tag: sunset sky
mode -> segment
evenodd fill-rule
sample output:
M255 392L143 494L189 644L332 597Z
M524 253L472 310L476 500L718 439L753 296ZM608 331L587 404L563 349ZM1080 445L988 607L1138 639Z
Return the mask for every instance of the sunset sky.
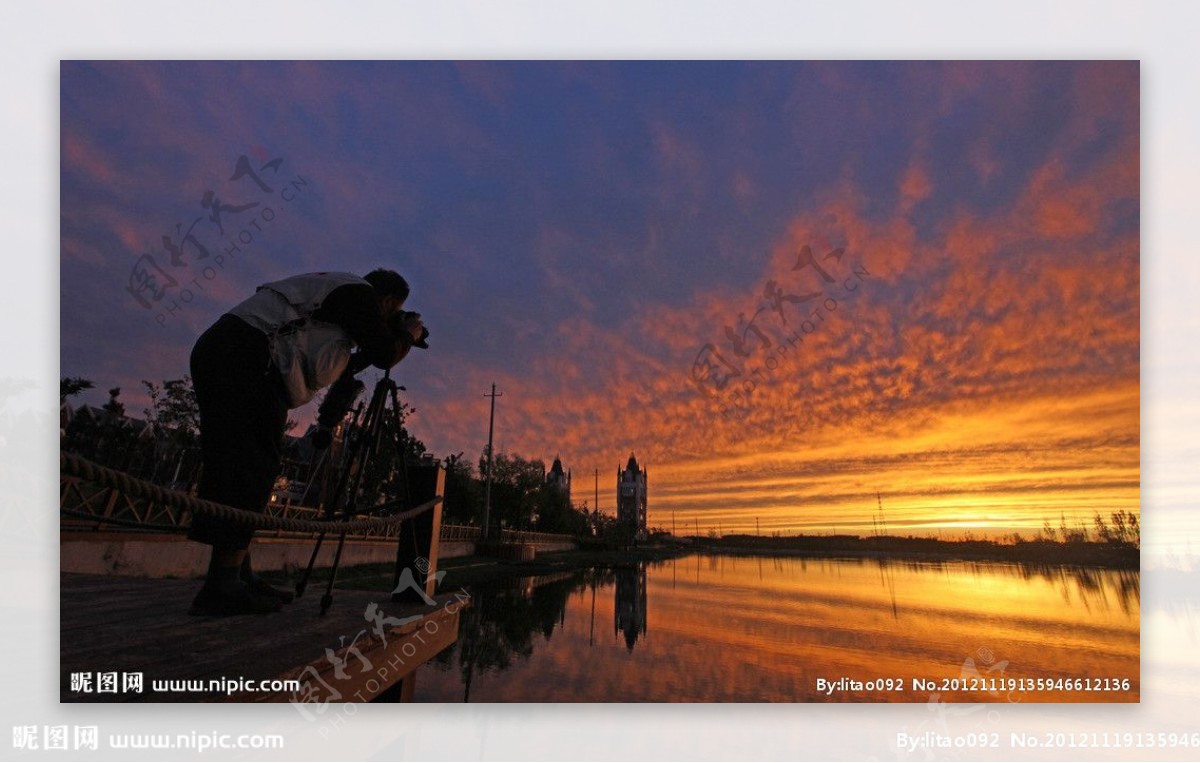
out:
M871 533L880 513L889 533L1004 534L1139 507L1139 63L474 62L470 63L66 62L61 69L61 372L97 383L81 400L100 405L113 385L135 415L147 404L139 382L182 376L193 341L214 319L264 282L305 271L397 268L413 285L408 306L426 317L432 349L413 353L396 371L416 412L410 427L434 453L478 455L487 442L489 384L497 383L496 448L550 461L557 453L574 473L576 501L593 500L593 469L600 472L600 507L613 511L616 469L633 453L649 468L649 523L684 530L815 532ZM133 288L151 274L160 290Z

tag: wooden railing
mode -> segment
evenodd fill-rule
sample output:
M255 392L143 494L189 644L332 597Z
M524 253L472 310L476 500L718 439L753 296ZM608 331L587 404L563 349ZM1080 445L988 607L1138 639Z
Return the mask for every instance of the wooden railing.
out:
M571 543L575 541L574 536L563 534L531 532L505 529L501 531L499 540L503 542L533 544L550 544ZM459 542L478 541L482 535L480 526L452 525L442 524L441 540L448 542Z
M507 542L533 544L568 543L574 542L574 536L563 534L531 532L525 531L503 530L500 538L502 542Z

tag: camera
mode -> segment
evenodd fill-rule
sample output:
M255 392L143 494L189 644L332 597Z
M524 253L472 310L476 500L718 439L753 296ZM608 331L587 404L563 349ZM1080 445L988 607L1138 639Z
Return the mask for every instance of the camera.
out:
M318 410L317 423L318 429L312 435L313 446L319 450L327 448L332 442L332 432L351 409L366 386L355 378L355 374L365 369L368 365L364 355L356 352L350 359L346 369L336 382L330 387ZM389 318L388 327L393 336L411 335L404 325L409 316L419 316L418 312L400 311ZM427 339L429 335L429 330L423 326L420 338L412 342L411 346L423 349L428 349Z
M404 325L409 316L419 316L419 313L401 310L392 316L389 322L389 328L393 335L397 336L409 333ZM429 329L423 326L420 338L413 341L412 346L417 348L428 349L429 345L426 341L429 335Z

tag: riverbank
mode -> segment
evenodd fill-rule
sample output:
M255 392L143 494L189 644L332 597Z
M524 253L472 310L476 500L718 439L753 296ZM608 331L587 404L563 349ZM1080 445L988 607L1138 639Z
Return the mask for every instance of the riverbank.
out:
M448 590L502 579L532 577L595 567L614 567L669 560L692 553L691 549L681 546L648 546L628 549L582 550L547 553L527 562L511 561L476 555L447 559L439 561L439 570L447 573L439 585L439 590ZM392 565L363 565L346 570L339 575L338 587L367 589L390 585L393 573Z
M670 543L623 549L585 549L542 554L527 563L476 555L441 560L438 569L447 572L438 589L465 587L504 579L532 577L596 567L617 567L664 561L697 553L737 556L766 556L881 561L901 563L994 562L1044 567L1057 566L1126 570L1140 569L1140 549L1128 544L1030 542L1005 545L988 541L945 541L923 538L828 536L781 538L750 536L730 536L688 544ZM389 586L393 573L392 565L376 564L345 569L339 576L340 588L379 589Z
M699 546L709 552L737 555L766 555L928 562L970 561L975 562L1002 562L1043 566L1059 565L1127 570L1140 570L1140 548L1128 543L1029 541L1005 544L985 540L971 541L947 541L931 538L832 536L766 537L758 536L727 536L720 539L708 539Z

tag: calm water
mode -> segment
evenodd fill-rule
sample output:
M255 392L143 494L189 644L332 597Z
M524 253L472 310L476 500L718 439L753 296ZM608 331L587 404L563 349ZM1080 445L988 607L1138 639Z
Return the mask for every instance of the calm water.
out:
M1092 678L1129 679L1128 691L1030 694L941 691L942 701L1046 701L1126 702L1139 700L1139 576L1138 572L1025 567L994 563L917 563L696 555L672 561L617 569L593 569L472 589L474 605L463 613L458 642L417 674L417 701L865 701L928 702L934 691L911 688L912 679ZM903 691L859 690L828 695L817 690L818 679L901 679Z

